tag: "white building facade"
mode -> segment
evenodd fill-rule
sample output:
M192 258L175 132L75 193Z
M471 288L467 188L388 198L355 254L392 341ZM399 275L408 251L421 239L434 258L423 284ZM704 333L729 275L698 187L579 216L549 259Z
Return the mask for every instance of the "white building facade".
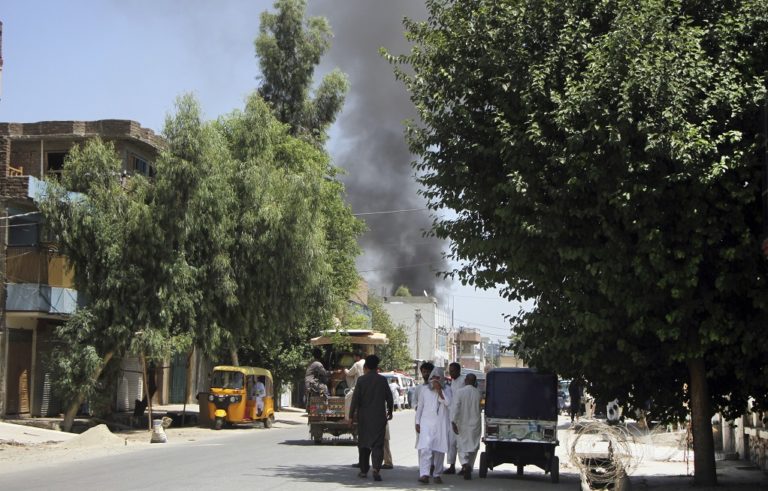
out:
M440 308L436 297L426 296L419 297L415 296L406 297L393 296L384 298L383 308L389 315L394 324L403 326L408 338L408 346L415 368L417 363L426 360L430 361L439 367L447 367L452 349L450 337L453 331L453 327L450 313Z

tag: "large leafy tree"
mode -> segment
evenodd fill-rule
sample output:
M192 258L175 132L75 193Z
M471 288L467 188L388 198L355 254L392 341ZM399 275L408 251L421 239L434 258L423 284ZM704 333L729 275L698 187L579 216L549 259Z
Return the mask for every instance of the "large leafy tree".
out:
M286 126L276 120L270 109L257 94L249 98L244 110L220 118L216 125L226 141L236 165L230 187L238 202L233 214L237 218L234 230L234 243L231 252L238 302L223 313L227 329L235 345L244 347L245 361L275 369L277 378L282 381L301 363L308 339L320 329L331 327L335 302L333 284L334 272L324 210L327 196L324 192L327 155L313 145L288 135Z
M57 246L73 267L75 287L88 304L55 331L60 342L54 350L50 363L57 374L56 390L69 404L63 426L68 430L82 401L95 394L100 384L107 382L102 375L110 373L109 366L117 364L128 353L139 353L153 358L166 356L173 351L187 349L191 339L173 325L167 316L162 315L165 303L174 303L172 290L164 287L158 261L165 246L158 229L152 226L154 219L146 181L140 178L124 181L120 179L121 161L111 145L97 139L72 150L64 167L61 183L49 180L47 193L39 205L46 224L57 237Z
M326 75L311 95L315 67L330 46L331 29L326 19L321 17L306 18L306 2L302 0L279 0L274 4L276 13L264 12L261 17L260 34L254 42L262 74L261 83L257 91L279 121L287 126L289 134L311 143L318 149L315 158L324 165L311 183L319 201L314 203L318 208L325 245L326 259L330 267L331 281L328 287L334 304L332 311L317 309L316 318L329 313L339 318L345 317L347 301L357 285L358 279L354 259L360 252L356 239L364 230L364 224L352 215L350 207L345 201L345 189L337 178L341 170L332 164L328 155L321 147L327 138L327 129L335 120L343 105L348 86L346 76L337 69ZM285 349L290 349L292 354L283 353L282 358L296 359L298 346L306 352L310 335L301 340L297 338L293 344L284 344ZM317 319L306 319L310 324L318 325ZM306 334L316 334L317 328L308 330Z
M289 125L291 134L322 144L327 138L327 129L334 121L343 104L348 85L346 76L338 70L334 70L323 78L311 97L310 93L315 69L323 55L330 47L332 32L328 21L323 17L311 17L305 20L306 0L277 0L274 5L277 13L265 12L261 15L260 33L255 42L255 46L262 74L262 82L258 90L263 99L272 107L278 119Z
M680 415L690 407L693 427L696 483L709 484L716 480L710 418L714 411L741 412L749 395L765 406L767 395L768 266L759 249L762 227L760 186L765 135L760 121L765 103L768 62L768 4L758 0L737 2L643 0L639 1L429 0L427 22L406 22L407 36L415 43L411 53L390 59L402 66L397 72L410 91L423 123L409 128L409 142L420 159L417 169L431 206L457 212L434 224L438 236L452 239L451 255L465 264L454 272L461 280L483 287L501 285L510 299L535 298L534 310L513 317L516 343L532 363L569 375L585 375L599 394L637 399L652 397L668 416Z

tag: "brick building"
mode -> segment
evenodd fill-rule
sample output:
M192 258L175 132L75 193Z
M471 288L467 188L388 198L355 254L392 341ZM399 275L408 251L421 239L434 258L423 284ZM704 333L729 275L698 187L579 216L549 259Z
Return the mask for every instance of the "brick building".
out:
M45 372L43 360L51 348L53 329L65 321L81 301L74 288L72 275L66 266L66 258L59 255L36 208L35 198L45 187L45 179L60 173L67 154L73 146L95 137L111 142L122 159L124 171L129 174L138 173L152 175L152 164L163 144L162 139L136 122L125 120L100 120L96 121L55 121L32 123L0 123L0 251L0 272L4 280L0 290L0 415L22 415L43 416L61 412L50 391L50 374Z

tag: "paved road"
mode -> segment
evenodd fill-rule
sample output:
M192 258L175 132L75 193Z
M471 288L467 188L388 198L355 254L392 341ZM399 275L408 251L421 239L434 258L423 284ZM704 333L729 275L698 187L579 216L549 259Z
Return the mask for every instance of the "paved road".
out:
M123 452L109 456L57 463L40 461L40 467L25 471L8 471L0 474L0 490L144 490L235 489L328 490L351 489L451 489L480 490L511 489L525 491L568 489L578 489L578 479L573 469L563 465L566 459L561 456L560 483L555 485L538 468L526 466L524 476L518 478L513 465L503 465L488 473L488 478L466 481L457 476L445 476L443 485L417 483L418 472L413 425L413 411L396 412L391 428L391 447L395 462L395 469L382 471L384 482L378 483L356 477L357 470L349 465L357 460L356 446L342 442L319 446L309 441L306 420L299 415L281 413L279 427L268 430L257 428L204 432L205 437L189 441L172 441L167 444L147 445L138 450ZM690 480L684 462L658 462L641 469L631 477L632 490L672 491L689 488ZM759 471L745 470L745 462L718 462L718 474L723 485L717 491L732 490L747 491L768 489L768 477ZM560 440L567 440L569 432L563 431Z
M308 440L307 426L298 422L292 427L268 430L254 429L221 431L222 436L174 445L155 445L141 451L82 461L51 465L28 472L11 472L0 476L0 490L27 490L50 489L64 490L207 489L236 489L329 490L363 488L378 489L507 489L511 487L521 490L554 489L547 476L534 468L523 478L516 477L513 466L503 466L492 472L487 479L464 480L457 476L446 476L443 486L432 484L427 486L417 483L418 471L413 428L413 411L396 412L391 429L391 447L396 469L382 471L383 482L375 484L369 477L366 481L356 476L357 470L349 465L357 460L357 448L349 443L340 443L318 446ZM561 473L561 487L577 489L576 475Z

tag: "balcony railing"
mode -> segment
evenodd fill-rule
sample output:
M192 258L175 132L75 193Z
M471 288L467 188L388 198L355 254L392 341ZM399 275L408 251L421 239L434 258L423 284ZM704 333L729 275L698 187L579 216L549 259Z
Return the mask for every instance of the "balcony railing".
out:
M24 175L24 171L23 166L18 167L14 167L10 165L9 164L7 171L7 176L10 177L17 177L22 176Z
M72 289L55 287L40 284L24 283L20 284L10 283L7 286L6 310L12 312L34 312L55 315L62 315L71 314L78 308L78 292Z

